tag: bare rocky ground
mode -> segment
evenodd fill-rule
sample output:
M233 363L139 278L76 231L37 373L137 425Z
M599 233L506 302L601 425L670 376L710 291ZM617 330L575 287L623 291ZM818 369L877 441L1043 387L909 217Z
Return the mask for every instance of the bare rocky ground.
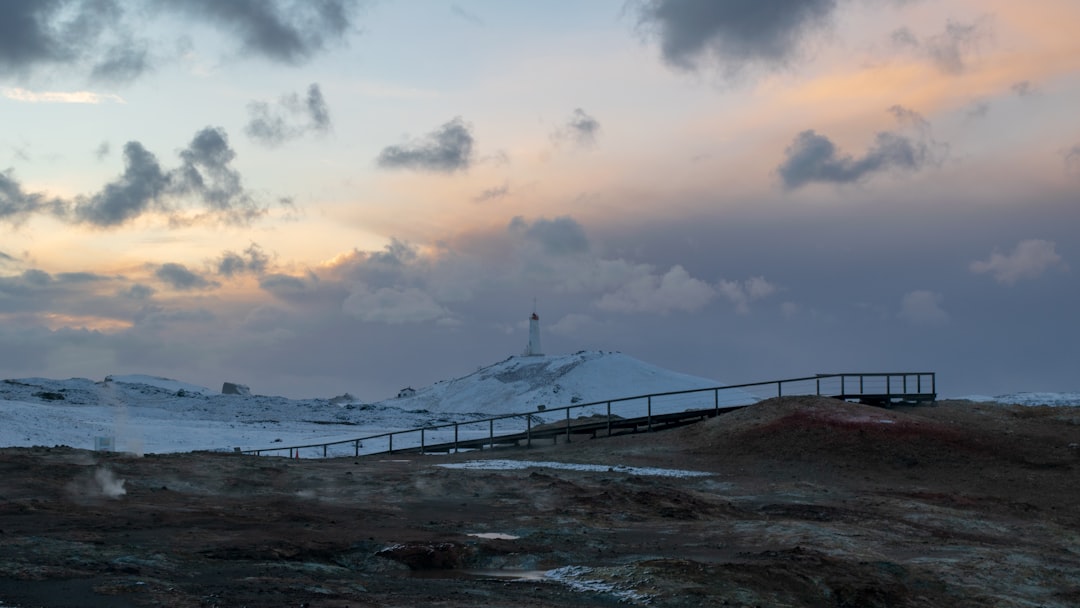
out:
M780 398L680 429L447 456L394 455L321 461L204 453L136 457L59 448L0 449L0 606L36 607L221 606L474 606L541 607L640 605L660 606L1061 607L1080 605L1080 411L1073 408L1012 407L958 402L886 410L819 398ZM434 465L480 458L574 462L611 466L600 472L536 468L520 470L461 470ZM665 477L628 474L620 465L674 468L712 473L701 477ZM479 532L512 535L514 539L476 537Z

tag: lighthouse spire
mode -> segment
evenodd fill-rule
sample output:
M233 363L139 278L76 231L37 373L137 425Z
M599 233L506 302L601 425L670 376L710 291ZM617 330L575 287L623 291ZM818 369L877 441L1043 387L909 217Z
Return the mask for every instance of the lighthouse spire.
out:
M539 356L543 354L541 344L539 321L539 317L536 311L536 302L534 297L534 304L533 311L529 319L529 340L524 352L524 356Z

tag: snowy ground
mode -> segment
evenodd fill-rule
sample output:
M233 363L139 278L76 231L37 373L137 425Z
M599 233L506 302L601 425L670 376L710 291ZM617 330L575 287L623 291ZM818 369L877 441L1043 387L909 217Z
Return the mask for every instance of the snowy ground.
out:
M352 440L407 429L448 425L440 429L394 437L394 448L453 440L455 429L461 439L524 431L527 412L535 424L565 416L565 412L543 412L539 409L660 392L722 386L719 382L663 370L618 353L586 351L563 356L513 357L463 377L419 389L414 396L365 405L347 397L297 400L260 395L224 395L207 388L150 376L111 376L104 380L30 378L0 381L0 446L68 446L93 450L103 440L112 441L114 450L140 454L210 450L259 449ZM1080 405L1080 393L1020 393L995 397L969 396L974 401L1065 406ZM712 407L712 391L653 400L652 413ZM642 399L613 404L612 413L626 417L645 415L646 401ZM757 397L740 391L726 392L720 407L754 402ZM388 448L387 438L363 441L361 453ZM606 404L573 412L574 417L607 413ZM358 448L352 442L331 450L331 454L351 454ZM484 417L519 414L493 423L469 423ZM322 448L307 448L299 456L320 456Z

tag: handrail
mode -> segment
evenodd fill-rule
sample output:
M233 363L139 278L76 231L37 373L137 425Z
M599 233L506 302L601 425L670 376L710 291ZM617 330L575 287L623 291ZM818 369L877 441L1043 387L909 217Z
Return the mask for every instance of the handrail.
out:
M537 411L512 413L466 421L425 426L336 441L245 450L241 453L259 455L266 453L288 451L291 457L299 457L299 450L322 447L323 457L327 457L329 447L352 444L357 457L363 443L386 438L388 449L372 453L394 453L393 440L395 436L420 433L420 450L424 450L426 432L454 428L454 444L458 443L458 431L461 426L488 423L492 446L498 438L494 433L494 422L525 417L529 433L532 427L532 418L541 414L548 416L554 413L565 412L568 437L570 430L570 410L607 405L607 417L611 420L611 405L646 399L649 419L652 417L652 401L658 398L709 392L714 392L713 407L704 410L718 410L737 406L727 405L720 407L720 391L743 391L761 387L776 386L776 391L769 396L820 395L824 394L848 398L869 397L888 403L895 399L933 400L936 396L936 372L874 372L870 373L836 373L695 389L662 392L581 403ZM798 383L805 383L814 381L814 389L800 392L785 392L783 386ZM866 380L884 378L884 391L866 390ZM822 390L822 380L839 379L839 391ZM847 378L858 379L858 390L846 382ZM914 376L915 391L909 391L908 380ZM929 391L924 390L923 377L929 377ZM892 378L897 378L901 385L892 385ZM762 397L746 394L757 402Z

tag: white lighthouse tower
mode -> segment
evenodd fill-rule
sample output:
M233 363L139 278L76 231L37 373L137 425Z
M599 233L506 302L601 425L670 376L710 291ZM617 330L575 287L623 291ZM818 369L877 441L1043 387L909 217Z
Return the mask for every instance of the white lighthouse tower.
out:
M539 317L535 311L530 315L529 328L529 340L524 352L524 356L539 356L543 354L541 344L539 321Z

